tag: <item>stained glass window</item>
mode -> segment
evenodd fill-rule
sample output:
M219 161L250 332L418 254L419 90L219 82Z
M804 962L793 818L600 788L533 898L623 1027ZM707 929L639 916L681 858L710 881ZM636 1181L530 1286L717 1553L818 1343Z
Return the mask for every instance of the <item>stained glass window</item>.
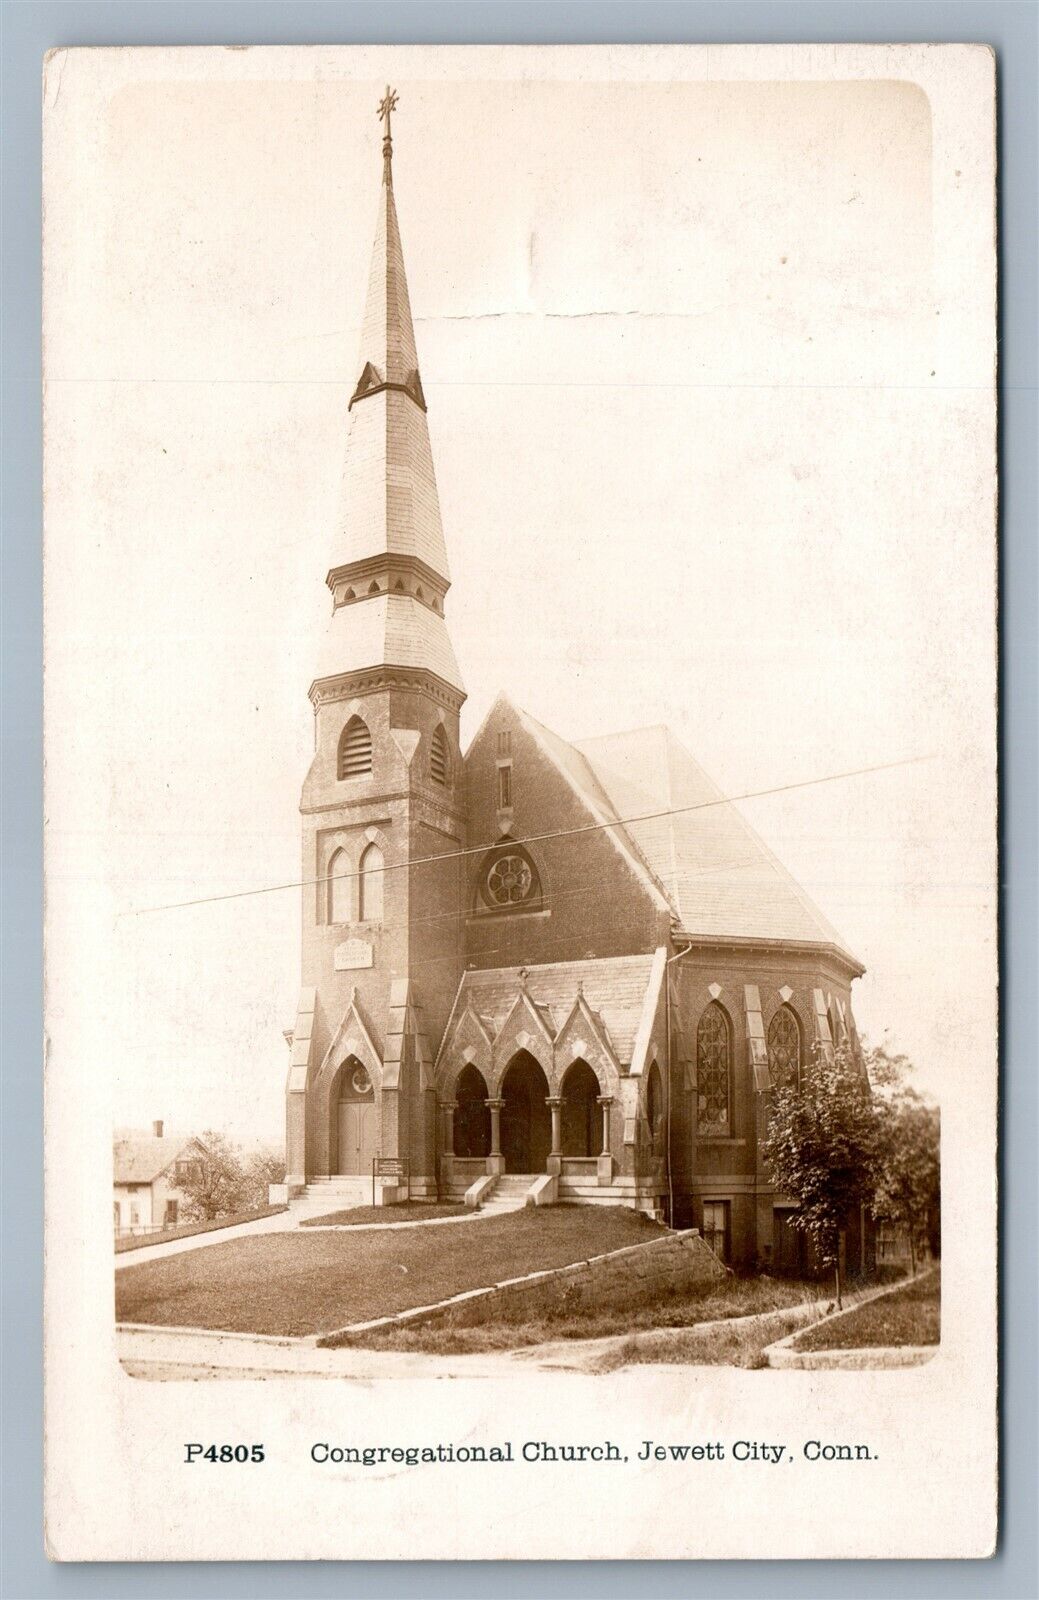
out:
M770 1025L768 1037L768 1057L772 1086L776 1088L798 1088L800 1080L801 1058L801 1032L796 1016L788 1006L782 1006L777 1012Z
M529 895L532 879L530 867L520 855L503 855L496 860L488 873L487 884L490 897L497 904L521 903Z
M697 1059L698 1127L701 1132L731 1134L730 1084L731 1080L731 1031L726 1013L718 1003L712 1002L703 1013L697 1031Z

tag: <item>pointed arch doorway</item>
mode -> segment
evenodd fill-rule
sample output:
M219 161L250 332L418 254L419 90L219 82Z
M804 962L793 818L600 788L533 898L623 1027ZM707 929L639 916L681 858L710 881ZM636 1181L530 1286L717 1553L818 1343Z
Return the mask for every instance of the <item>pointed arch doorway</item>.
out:
M337 1158L335 1169L336 1175L371 1176L372 1160L378 1153L377 1116L372 1083L367 1070L355 1057L348 1057L340 1069L337 1095L334 1101L336 1110Z
M547 1101L549 1086L542 1068L528 1052L522 1050L513 1058L502 1081L501 1148L507 1173L530 1174L544 1171L551 1148L551 1117Z

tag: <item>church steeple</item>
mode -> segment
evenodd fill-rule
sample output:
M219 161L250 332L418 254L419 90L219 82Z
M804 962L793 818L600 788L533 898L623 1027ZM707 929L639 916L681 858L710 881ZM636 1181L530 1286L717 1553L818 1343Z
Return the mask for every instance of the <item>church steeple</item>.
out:
M382 183L355 385L349 405L350 421L333 566L326 577L335 605L315 684L366 668L391 665L429 673L464 698L464 690L443 619L443 604L450 582L393 187L391 114L398 100L389 87L378 111L385 124Z

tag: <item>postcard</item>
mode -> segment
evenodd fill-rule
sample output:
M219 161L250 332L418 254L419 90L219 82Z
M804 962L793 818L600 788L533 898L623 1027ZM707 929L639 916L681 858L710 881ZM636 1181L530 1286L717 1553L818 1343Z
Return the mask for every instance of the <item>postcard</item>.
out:
M985 1557L996 1542L996 314L994 56L983 45L60 49L45 60L46 1420L47 1550L60 1560Z

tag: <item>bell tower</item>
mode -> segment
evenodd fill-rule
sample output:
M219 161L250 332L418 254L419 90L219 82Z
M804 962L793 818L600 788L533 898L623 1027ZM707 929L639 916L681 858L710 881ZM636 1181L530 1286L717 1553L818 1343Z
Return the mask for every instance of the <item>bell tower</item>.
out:
M435 1113L431 1052L439 1041L462 968L464 813L458 714L466 696L443 617L450 583L393 188L391 117L398 98L388 87L378 113L384 124L382 184L355 384L349 404L349 427L332 566L326 577L332 609L309 694L315 717L315 753L302 792L303 902L302 982L287 1090L287 1180L290 1186L336 1174L371 1179L373 1156L407 1159L413 1194L435 1194Z

